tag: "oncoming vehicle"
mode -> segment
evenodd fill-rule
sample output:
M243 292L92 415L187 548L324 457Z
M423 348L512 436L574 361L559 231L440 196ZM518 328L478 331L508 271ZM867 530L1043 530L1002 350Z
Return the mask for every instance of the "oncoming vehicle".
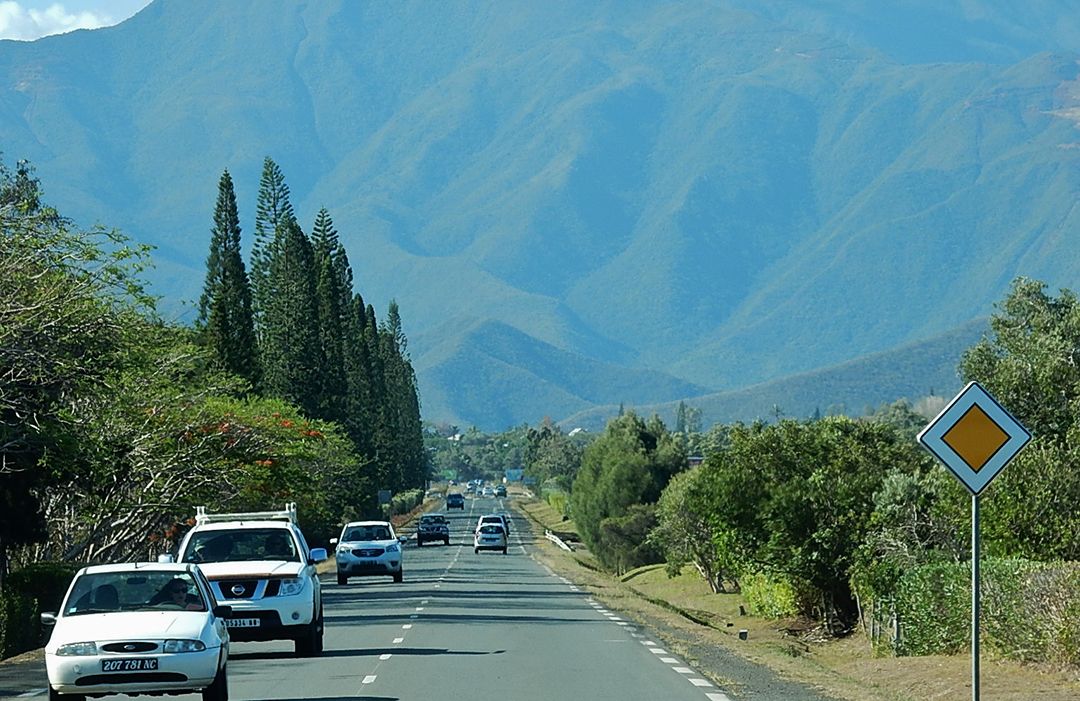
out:
M494 490L494 497L507 497L507 489L505 485L497 485Z
M456 508L459 509L464 510L465 506L465 501L464 496L460 493L455 492L453 493L449 493L446 498L446 506L447 510Z
M58 613L42 613L42 623L53 627L45 652L50 701L83 701L87 695L120 694L176 694L200 692L204 701L226 701L228 697L226 666L229 648L229 633L224 621L231 609L217 605L208 582L196 566L167 563L127 563L86 567L77 572Z
M474 553L478 553L482 550L501 550L504 555L507 554L508 549L506 533L500 523L485 523L476 530L474 537Z
M404 536L398 537L390 523L385 521L360 521L347 523L343 528L340 537L331 540L332 545L336 544L337 579L338 585L345 585L351 576L392 576L395 583L403 582L403 561L401 543L408 539Z
M421 547L425 542L442 541L445 545L449 545L450 540L449 531L449 523L445 515L437 513L430 513L428 514L423 514L420 518L416 535L417 547Z
M315 565L328 558L324 548L310 549L298 526L295 504L290 502L283 511L223 514L209 514L205 507L197 507L196 524L180 545L179 558L180 562L197 564L209 581L216 599L230 605L232 612L226 622L233 641L293 640L297 657L319 655L323 646L323 614L320 583Z

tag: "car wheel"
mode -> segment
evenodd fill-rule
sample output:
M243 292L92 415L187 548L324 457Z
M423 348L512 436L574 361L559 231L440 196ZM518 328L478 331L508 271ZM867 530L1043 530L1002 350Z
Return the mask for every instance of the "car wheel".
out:
M304 628L299 637L294 640L294 653L296 657L312 657L318 654L321 642L321 633L318 621L314 621Z
M338 585L343 585L347 584L348 580L347 576L339 572L337 575L337 581Z
M444 545L449 546L450 542L449 538L445 538L447 539L444 539Z
M417 541L417 547L422 547L423 543L423 542L418 536Z
M479 548L474 547L474 554L478 554L479 552Z
M86 701L86 696L82 695L61 694L53 689L50 685L48 689L49 695L49 701Z
M228 701L228 690L226 666L222 666L218 671L212 683L202 691L202 697L203 701Z
M508 548L504 547L503 549L502 547L502 552L505 556L508 552Z
M395 583L399 583L403 582L403 570L399 570L398 572L393 575L393 580Z

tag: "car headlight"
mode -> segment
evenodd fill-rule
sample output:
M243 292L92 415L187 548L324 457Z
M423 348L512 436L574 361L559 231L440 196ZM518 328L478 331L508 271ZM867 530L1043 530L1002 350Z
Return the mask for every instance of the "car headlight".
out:
M338 554L339 553L347 553L351 549L349 546L345 545L339 545L337 549Z
M303 588L304 580L298 578L282 579L278 595L286 596L299 594Z
M385 549L386 552L399 552L400 550L399 545L396 543L387 546Z
M62 656L83 656L96 655L98 651L95 642L76 642L63 645L58 648L56 654Z
M176 653L199 652L203 651L207 648L201 640L171 639L165 641L163 648L163 652L168 653Z

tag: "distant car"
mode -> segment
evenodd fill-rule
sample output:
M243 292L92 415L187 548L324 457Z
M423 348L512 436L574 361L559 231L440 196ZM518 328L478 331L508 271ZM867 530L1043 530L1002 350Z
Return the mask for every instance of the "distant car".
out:
M508 549L506 532L500 523L485 523L477 529L474 535L474 553L478 553L482 550L501 550L504 555L507 554Z
M53 628L45 653L50 701L83 700L89 695L183 694L200 692L204 701L227 701L227 663L230 637L224 620L231 612L229 606L217 606L208 581L196 565L165 563L127 563L87 567L77 571L59 612L41 614L42 623Z
M449 545L450 540L449 531L449 522L443 514L433 513L421 515L416 535L417 547L421 547L425 542L442 541L445 545Z
M482 497L494 497L494 489L490 486L484 486L482 492Z
M459 509L464 510L465 506L465 501L464 496L460 493L449 493L446 498L446 506L447 510L456 508Z
M507 536L510 532L510 520L508 515L501 513L497 514L490 514L482 515L479 519L473 533L479 532L484 525L491 523L496 523L500 525Z
M498 485L494 491L494 496L499 497L507 497L507 488L503 485Z
M392 576L395 583L403 582L403 561L401 543L408 539L404 536L398 537L390 523L385 521L359 521L346 524L343 528L340 538L331 539L331 544L336 544L337 581L340 586L346 584L350 576Z

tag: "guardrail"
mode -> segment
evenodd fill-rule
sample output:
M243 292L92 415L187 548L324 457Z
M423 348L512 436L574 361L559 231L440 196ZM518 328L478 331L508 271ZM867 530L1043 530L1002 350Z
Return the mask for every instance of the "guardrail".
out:
M562 549L569 552L573 552L573 549L553 532L549 530L545 530L545 538L553 542Z

